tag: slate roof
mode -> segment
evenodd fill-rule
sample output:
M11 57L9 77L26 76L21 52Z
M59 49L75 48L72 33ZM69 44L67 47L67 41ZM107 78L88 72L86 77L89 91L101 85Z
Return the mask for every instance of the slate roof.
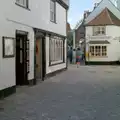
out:
M92 20L88 23L87 22L86 26L92 26L105 25L115 25L120 26L120 19L119 19L107 8L106 7L103 11Z

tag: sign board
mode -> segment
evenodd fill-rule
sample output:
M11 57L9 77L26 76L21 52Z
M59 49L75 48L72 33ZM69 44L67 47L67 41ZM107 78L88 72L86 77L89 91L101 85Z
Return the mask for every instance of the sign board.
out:
M100 40L98 41L103 40L111 40L109 39L116 40L120 40L120 36L115 37L111 36L92 36L88 35L87 34L86 41L95 40Z

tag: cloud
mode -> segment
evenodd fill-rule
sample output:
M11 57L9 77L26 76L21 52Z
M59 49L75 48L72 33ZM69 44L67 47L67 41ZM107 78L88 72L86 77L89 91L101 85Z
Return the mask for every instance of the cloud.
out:
M68 18L68 22L71 23L72 22L72 18Z

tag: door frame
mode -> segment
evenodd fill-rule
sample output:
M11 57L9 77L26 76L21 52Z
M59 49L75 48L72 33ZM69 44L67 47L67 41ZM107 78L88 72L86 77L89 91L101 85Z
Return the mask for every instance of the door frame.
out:
M45 37L46 36L42 37L41 42L41 51L42 55L41 53L42 58L41 56L42 61L41 59L41 64L42 68L41 66L42 72L41 73L42 77L42 81L44 81L46 74L46 41Z
M46 41L45 36L45 34L40 32L36 33L38 32L35 32L35 38L34 49L35 47L34 56L34 77L36 80L36 43L39 38L40 42L40 67L41 65L40 69L41 73L40 71L41 76L40 74L41 78L41 81L44 81L46 73L46 44L45 39ZM36 85L36 82L35 83Z
M28 32L20 30L16 30L15 34L16 38L15 36L16 39L17 40L17 35L22 35L27 37L26 42L27 45L28 33ZM17 60L16 56L17 52L16 54L16 45L15 46L15 70L17 70L17 67L16 58ZM28 74L26 70L27 78L26 76L26 84L28 82ZM17 75L17 73L15 71L15 75ZM17 81L17 76L16 77L16 83ZM26 65L26 69L27 71L27 67ZM26 85L25 83L22 85ZM15 42L16 43L17 41L15 41Z

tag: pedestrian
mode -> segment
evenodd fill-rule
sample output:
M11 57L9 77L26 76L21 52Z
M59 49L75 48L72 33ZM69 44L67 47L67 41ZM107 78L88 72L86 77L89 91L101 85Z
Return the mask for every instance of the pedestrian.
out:
M74 65L75 63L76 65L76 49L74 47L73 52L73 61L72 59Z
M80 64L82 57L82 53L80 49L81 48L77 48L76 55L76 59L77 69L80 65Z
M72 64L73 51L73 50L71 46L69 53L70 64Z

